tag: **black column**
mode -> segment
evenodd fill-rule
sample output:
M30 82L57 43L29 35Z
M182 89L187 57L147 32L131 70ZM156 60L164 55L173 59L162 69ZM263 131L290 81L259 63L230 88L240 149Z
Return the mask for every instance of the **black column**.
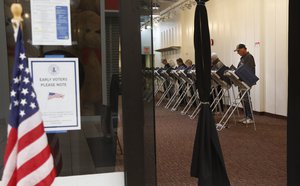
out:
M0 175L2 175L3 167L3 159L5 148L6 140L7 122L6 124L9 108L8 110L9 104L9 94L8 65L7 52L6 31L6 24L4 12L4 1L0 1L0 54L0 85L0 136Z
M299 133L300 129L299 117L300 111L300 92L299 87L300 75L299 71L300 67L299 57L299 53L300 45L299 47L300 39L300 10L299 12L300 4L300 0L289 0L289 26L288 63L288 118L287 137L288 135L287 144L287 180L289 186L293 186L300 185L300 178L299 174L300 166L300 149L299 145L300 137Z
M144 185L145 176L144 167L144 129L143 131L144 123L143 98L143 84L141 56L141 47L139 11L139 0L121 0L120 21L121 19L121 49L122 83L122 94L123 122L124 144L124 150L125 178L126 185L131 186L140 186Z
M0 96L1 94L0 101L0 119L4 119L8 114L9 97L9 93L8 66L7 51L6 32L6 23L4 12L4 3L2 0L0 3L0 44L1 42L0 49L0 54L1 58L0 65Z

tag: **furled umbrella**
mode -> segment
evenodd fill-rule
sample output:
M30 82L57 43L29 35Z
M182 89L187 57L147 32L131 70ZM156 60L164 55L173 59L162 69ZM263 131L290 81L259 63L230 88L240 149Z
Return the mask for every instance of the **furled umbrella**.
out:
M200 113L195 137L191 167L191 176L198 178L198 185L205 186L229 186L230 184L227 174L217 132L215 122L211 112L209 101L211 84L211 59L210 38L208 26L208 19L205 4L206 0L196 0L197 4L195 13L194 24L194 44L195 52L196 74L197 79L196 84L201 102L202 106Z

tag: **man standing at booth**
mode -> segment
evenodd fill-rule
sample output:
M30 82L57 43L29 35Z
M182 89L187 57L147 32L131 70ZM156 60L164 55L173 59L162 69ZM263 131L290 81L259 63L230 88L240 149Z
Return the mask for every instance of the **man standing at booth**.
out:
M236 49L234 51L238 53L241 57L238 66L239 67L243 65L247 65L251 71L255 74L255 62L254 58L247 50L246 46L243 44L238 44L236 47ZM246 117L240 120L238 121L246 124L254 123L252 113L252 108L250 100L248 96L250 96L250 89L249 92L245 94L242 101L244 109L245 116ZM245 93L242 90L241 94Z

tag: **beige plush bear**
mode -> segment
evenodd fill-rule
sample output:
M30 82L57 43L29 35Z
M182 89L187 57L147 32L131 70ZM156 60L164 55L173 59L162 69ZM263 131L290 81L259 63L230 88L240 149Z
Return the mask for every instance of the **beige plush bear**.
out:
M73 36L78 43L79 54L80 56L80 61L84 68L85 75L84 82L81 89L82 115L90 115L99 114L99 108L102 104L102 79L101 56L101 51L100 44L101 46L100 29L100 16L96 13L92 11L87 10L77 14L75 18L73 18L73 32L74 30Z
M80 2L80 6L79 4L81 10L85 10L83 11L88 10L93 11L99 14L100 14L100 0L81 0Z

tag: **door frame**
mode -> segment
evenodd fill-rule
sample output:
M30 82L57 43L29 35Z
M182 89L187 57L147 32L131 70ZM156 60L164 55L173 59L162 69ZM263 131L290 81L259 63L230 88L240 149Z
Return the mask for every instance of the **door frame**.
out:
M145 185L145 170L144 137L144 117L143 94L143 78L142 74L141 51L140 17L139 5L140 3L138 0L124 1L120 0L120 6L121 46L122 92L123 131L124 143L124 163L125 181L126 185L135 186Z
M0 111L0 120L6 120L7 122L8 112L9 100L6 98L9 98L9 86L8 65L7 50L6 31L6 23L4 9L4 1L1 1L0 4L0 43L2 43L0 46L0 54L1 58L0 65Z

